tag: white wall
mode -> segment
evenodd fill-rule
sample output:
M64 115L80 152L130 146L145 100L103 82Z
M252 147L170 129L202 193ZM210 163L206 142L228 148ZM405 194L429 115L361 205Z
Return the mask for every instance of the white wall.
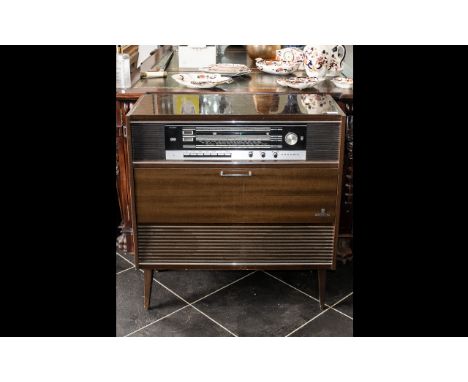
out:
M159 47L159 45L139 45L139 54L137 66L138 68L144 60L150 56L150 52Z

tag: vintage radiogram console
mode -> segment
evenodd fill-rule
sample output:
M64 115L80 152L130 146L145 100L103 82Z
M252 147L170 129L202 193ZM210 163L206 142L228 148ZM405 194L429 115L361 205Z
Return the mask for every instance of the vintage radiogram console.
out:
M145 308L149 306L153 269L318 269L320 305L324 305L326 269L335 269L343 156L345 116L331 96L314 94L271 94L267 95L237 94L226 95L214 93L190 95L182 94L149 94L142 96L128 116L129 124L126 128L130 172L131 214L135 240L135 263L145 274Z

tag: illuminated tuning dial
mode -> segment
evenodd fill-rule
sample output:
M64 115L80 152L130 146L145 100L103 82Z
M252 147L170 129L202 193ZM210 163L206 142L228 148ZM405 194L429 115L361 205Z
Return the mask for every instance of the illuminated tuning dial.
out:
M285 138L285 142L289 145L291 146L296 144L298 140L298 138L297 134L293 133L294 132L290 132L286 134Z

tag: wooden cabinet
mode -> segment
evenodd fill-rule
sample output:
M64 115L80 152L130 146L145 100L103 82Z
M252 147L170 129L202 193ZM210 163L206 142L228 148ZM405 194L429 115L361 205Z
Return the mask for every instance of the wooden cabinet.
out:
M122 218L121 233L117 241L117 249L134 254L134 234L137 228L132 221L130 179L126 141L127 114L142 95L150 93L157 94L169 94L182 93L196 95L200 94L200 90L181 87L171 79L171 74L179 72L177 53L176 51L167 69L168 75L165 79L144 80L139 78L139 70L132 73L132 89L117 90L116 115L116 165L118 198ZM283 198L279 195L268 194L268 188L263 188L264 196L259 198L260 184L268 184L267 173L257 171L255 175L247 180L234 177L224 179L233 183L243 184L243 205L240 201L238 194L223 193L222 199L232 198L233 209L222 211L215 211L211 206L217 205L216 201L201 199L205 206L205 215L210 211L211 216L223 221L229 214L231 221L245 221L260 222L263 217L275 218L274 213L268 213L273 205L284 210L289 206L296 221L300 221L300 217L305 220L309 218L304 211L294 207L294 202L301 198L308 201L311 208L321 203L327 204L325 200L318 202L312 195ZM345 136L343 178L341 189L341 204L339 234L341 239L338 245L338 258L345 259L350 257L351 253L353 202L352 180L353 140L352 121L353 95L352 89L344 89L336 88L331 81L327 80L308 90L312 93L329 94L339 103L341 108L347 115L346 132ZM292 89L278 87L269 74L259 72L253 63L252 71L250 75L220 91L211 90L211 94L220 93L220 95L243 94L247 95L259 92L270 98L281 93L298 93ZM142 64L141 70L146 71L159 64L159 59L166 55L170 47L164 47L159 49ZM173 196L180 199L180 203L187 203L187 213L195 219L203 219L201 209L188 201L184 196L175 194ZM222 62L243 63L247 54L243 48L236 52L231 52L229 57L222 57ZM277 117L299 107L298 105L289 105L275 104ZM274 179L276 191L289 183L281 179L288 171L284 171L283 175ZM246 203L253 207L254 212L246 212L241 219L238 211ZM169 106L165 104L154 104L155 109L164 112ZM330 214L337 213L330 206ZM325 214L329 212L325 205ZM170 207L165 207L167 214ZM214 172L213 179L218 178ZM256 209L263 211L260 215ZM217 171L223 168L212 168ZM252 190L248 186L255 186ZM294 177L293 172L289 176ZM300 181L296 176L296 181Z
M325 271L335 269L337 236L340 208L345 126L346 117L330 96L316 97L333 106L334 113L291 111L286 115L264 115L253 111L254 96L244 96L241 102L238 95L226 96L226 101L238 107L246 107L234 116L213 111L211 115L196 115L180 116L173 107L163 112L152 107L168 95L144 95L128 116L127 145L131 208L136 267L144 269L147 282L151 282L153 269L271 269L319 269L320 307L324 308L324 293ZM290 144L285 138L299 125L304 130ZM291 152L299 139L305 143L296 149L301 155L292 156ZM165 159L160 155L146 155L165 146ZM258 146L258 159L247 159ZM142 147L142 129L149 132ZM239 154L245 154L246 159L230 159ZM149 292L145 293L145 307L149 305ZM278 97L280 103L295 97ZM179 129L180 134L167 134L175 129ZM170 155L172 150L179 151L179 156Z

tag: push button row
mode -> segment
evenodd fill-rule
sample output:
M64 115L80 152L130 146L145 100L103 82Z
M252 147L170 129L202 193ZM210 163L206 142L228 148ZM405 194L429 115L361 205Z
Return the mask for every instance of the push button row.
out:
M190 153L188 154L184 154L184 157L225 157L230 158L232 154L228 153Z

